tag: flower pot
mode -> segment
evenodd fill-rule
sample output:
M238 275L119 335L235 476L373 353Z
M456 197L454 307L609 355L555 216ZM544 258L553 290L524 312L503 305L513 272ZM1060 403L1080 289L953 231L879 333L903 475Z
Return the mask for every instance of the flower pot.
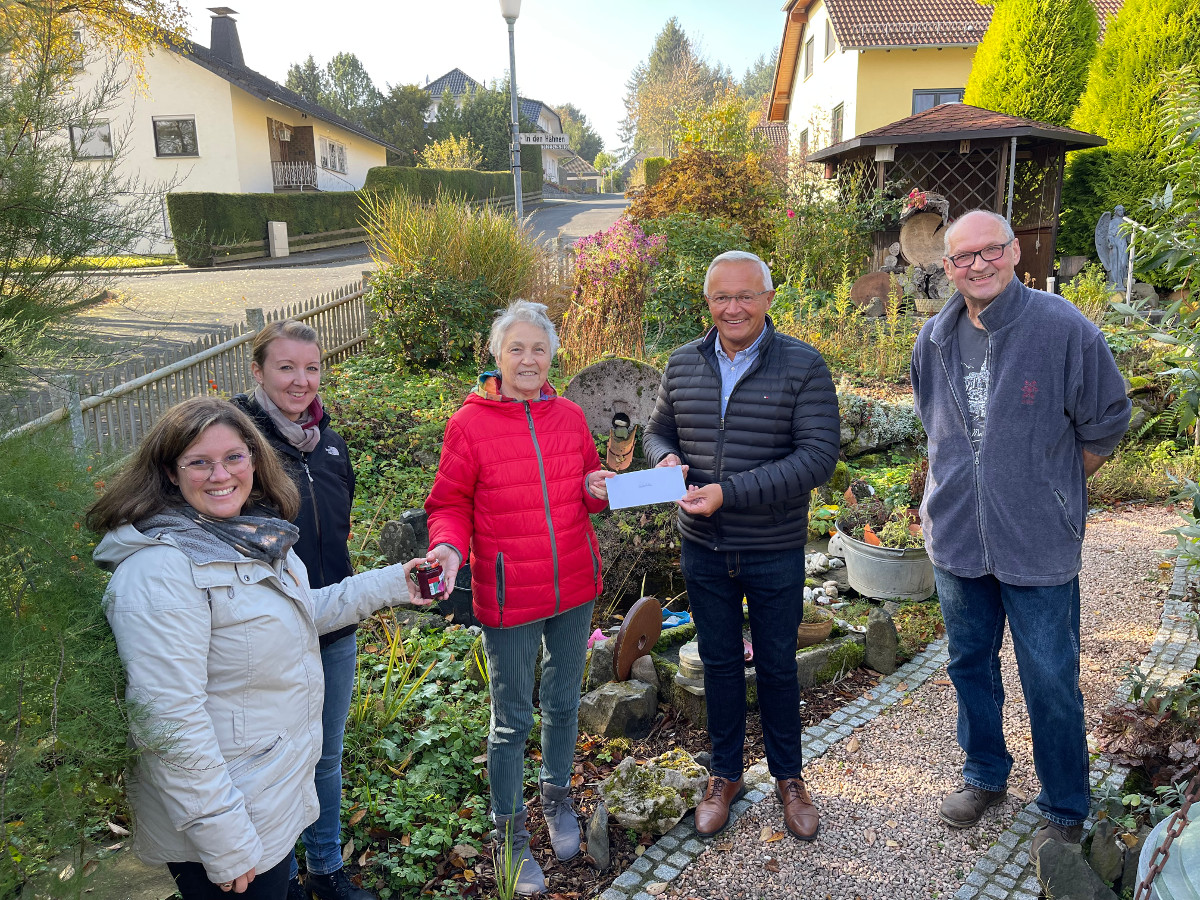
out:
M833 624L833 616L823 612L825 617L823 621L812 623L801 622L798 627L798 639L797 648L802 649L820 643L830 636Z
M902 550L883 546L875 546L853 538L846 530L839 528L845 552L847 576L850 586L862 595L878 599L896 599L925 600L934 593L934 572L932 563L924 548Z

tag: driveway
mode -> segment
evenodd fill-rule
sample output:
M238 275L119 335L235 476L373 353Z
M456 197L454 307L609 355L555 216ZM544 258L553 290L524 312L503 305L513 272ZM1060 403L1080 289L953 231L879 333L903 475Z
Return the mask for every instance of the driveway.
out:
M137 347L139 352L153 353L175 348L215 331L216 327L245 323L245 309L259 307L267 311L322 295L362 279L362 272L375 267L369 257L363 256L320 264L285 267L200 269L144 275L122 275L103 280L98 286L115 292L119 298L94 306L75 317L79 326L95 335L97 342L110 346L117 343Z
M548 200L528 217L532 232L540 242L545 243L560 235L569 243L583 237L608 228L624 213L629 201L621 194L600 194L596 195L585 195L580 199Z

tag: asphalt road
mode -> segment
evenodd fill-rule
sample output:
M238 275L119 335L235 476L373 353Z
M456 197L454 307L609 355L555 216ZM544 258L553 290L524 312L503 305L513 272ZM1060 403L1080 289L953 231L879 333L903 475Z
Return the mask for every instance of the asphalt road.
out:
M80 328L92 333L100 344L111 346L119 343L145 353L157 352L199 339L216 328L245 322L245 309L257 307L269 310L327 293L361 279L363 271L374 267L370 258L350 247L347 252L322 251L290 257L285 265L255 263L212 269L194 269L141 275L125 274L99 280L97 290L106 288L117 294L117 299L98 304L75 317ZM606 228L618 219L628 203L622 195L592 195L583 200L553 200L530 214L529 220L534 236L545 243L561 234L568 242Z
M607 229L624 213L629 201L621 194L602 194L598 195L586 195L581 199L547 201L543 206L532 213L529 218L531 230L538 240L547 242L560 234L568 242Z

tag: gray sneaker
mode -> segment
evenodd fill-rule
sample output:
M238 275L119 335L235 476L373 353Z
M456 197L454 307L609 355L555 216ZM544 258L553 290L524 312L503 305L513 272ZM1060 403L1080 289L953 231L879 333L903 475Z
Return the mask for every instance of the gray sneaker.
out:
M1082 838L1083 824L1068 826L1059 825L1048 820L1042 820L1042 824L1035 834L1031 843L1029 853L1030 860L1036 865L1040 848L1050 840L1062 844L1079 846Z
M939 816L944 823L956 828L965 828L974 826L978 823L987 809L1004 801L1007 795L1006 790L990 791L965 782L961 787L946 797L939 806Z

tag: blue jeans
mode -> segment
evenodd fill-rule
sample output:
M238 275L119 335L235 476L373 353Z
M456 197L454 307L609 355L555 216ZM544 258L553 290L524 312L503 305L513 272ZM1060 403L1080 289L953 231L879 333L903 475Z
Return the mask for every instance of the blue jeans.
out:
M682 543L682 566L703 665L708 727L712 748L712 773L731 780L742 777L746 706L742 598L747 601L765 751L770 772L776 779L800 776L802 767L801 728L796 659L798 625L802 617L805 564L804 548L782 551L713 551L686 539Z
M322 648L321 653L325 684L322 718L323 738L321 756L316 766L315 783L320 809L319 818L302 832L306 856L306 871L315 874L329 874L342 868L341 832L342 768L343 738L354 687L356 668L356 634L350 634ZM290 864L290 877L295 878L299 874L294 852Z
M533 688L537 654L541 650L542 670L539 690L542 762L540 780L563 788L569 784L578 732L578 711L594 600L542 621L506 628L483 627L483 642L489 670L491 699L491 723L488 741L487 764L493 814L500 816L512 815L523 809L523 782L526 741L533 725Z
M1006 748L1002 725L1003 688L999 656L1007 617L1032 732L1034 764L1042 789L1036 802L1043 817L1064 827L1084 822L1090 807L1089 764L1082 695L1079 686L1080 599L1078 577L1062 585L1042 587L1015 586L998 581L994 576L962 579L939 568L934 573L949 644L949 675L958 694L957 738L967 757L962 772L966 783L992 791L1004 789L1013 761Z

